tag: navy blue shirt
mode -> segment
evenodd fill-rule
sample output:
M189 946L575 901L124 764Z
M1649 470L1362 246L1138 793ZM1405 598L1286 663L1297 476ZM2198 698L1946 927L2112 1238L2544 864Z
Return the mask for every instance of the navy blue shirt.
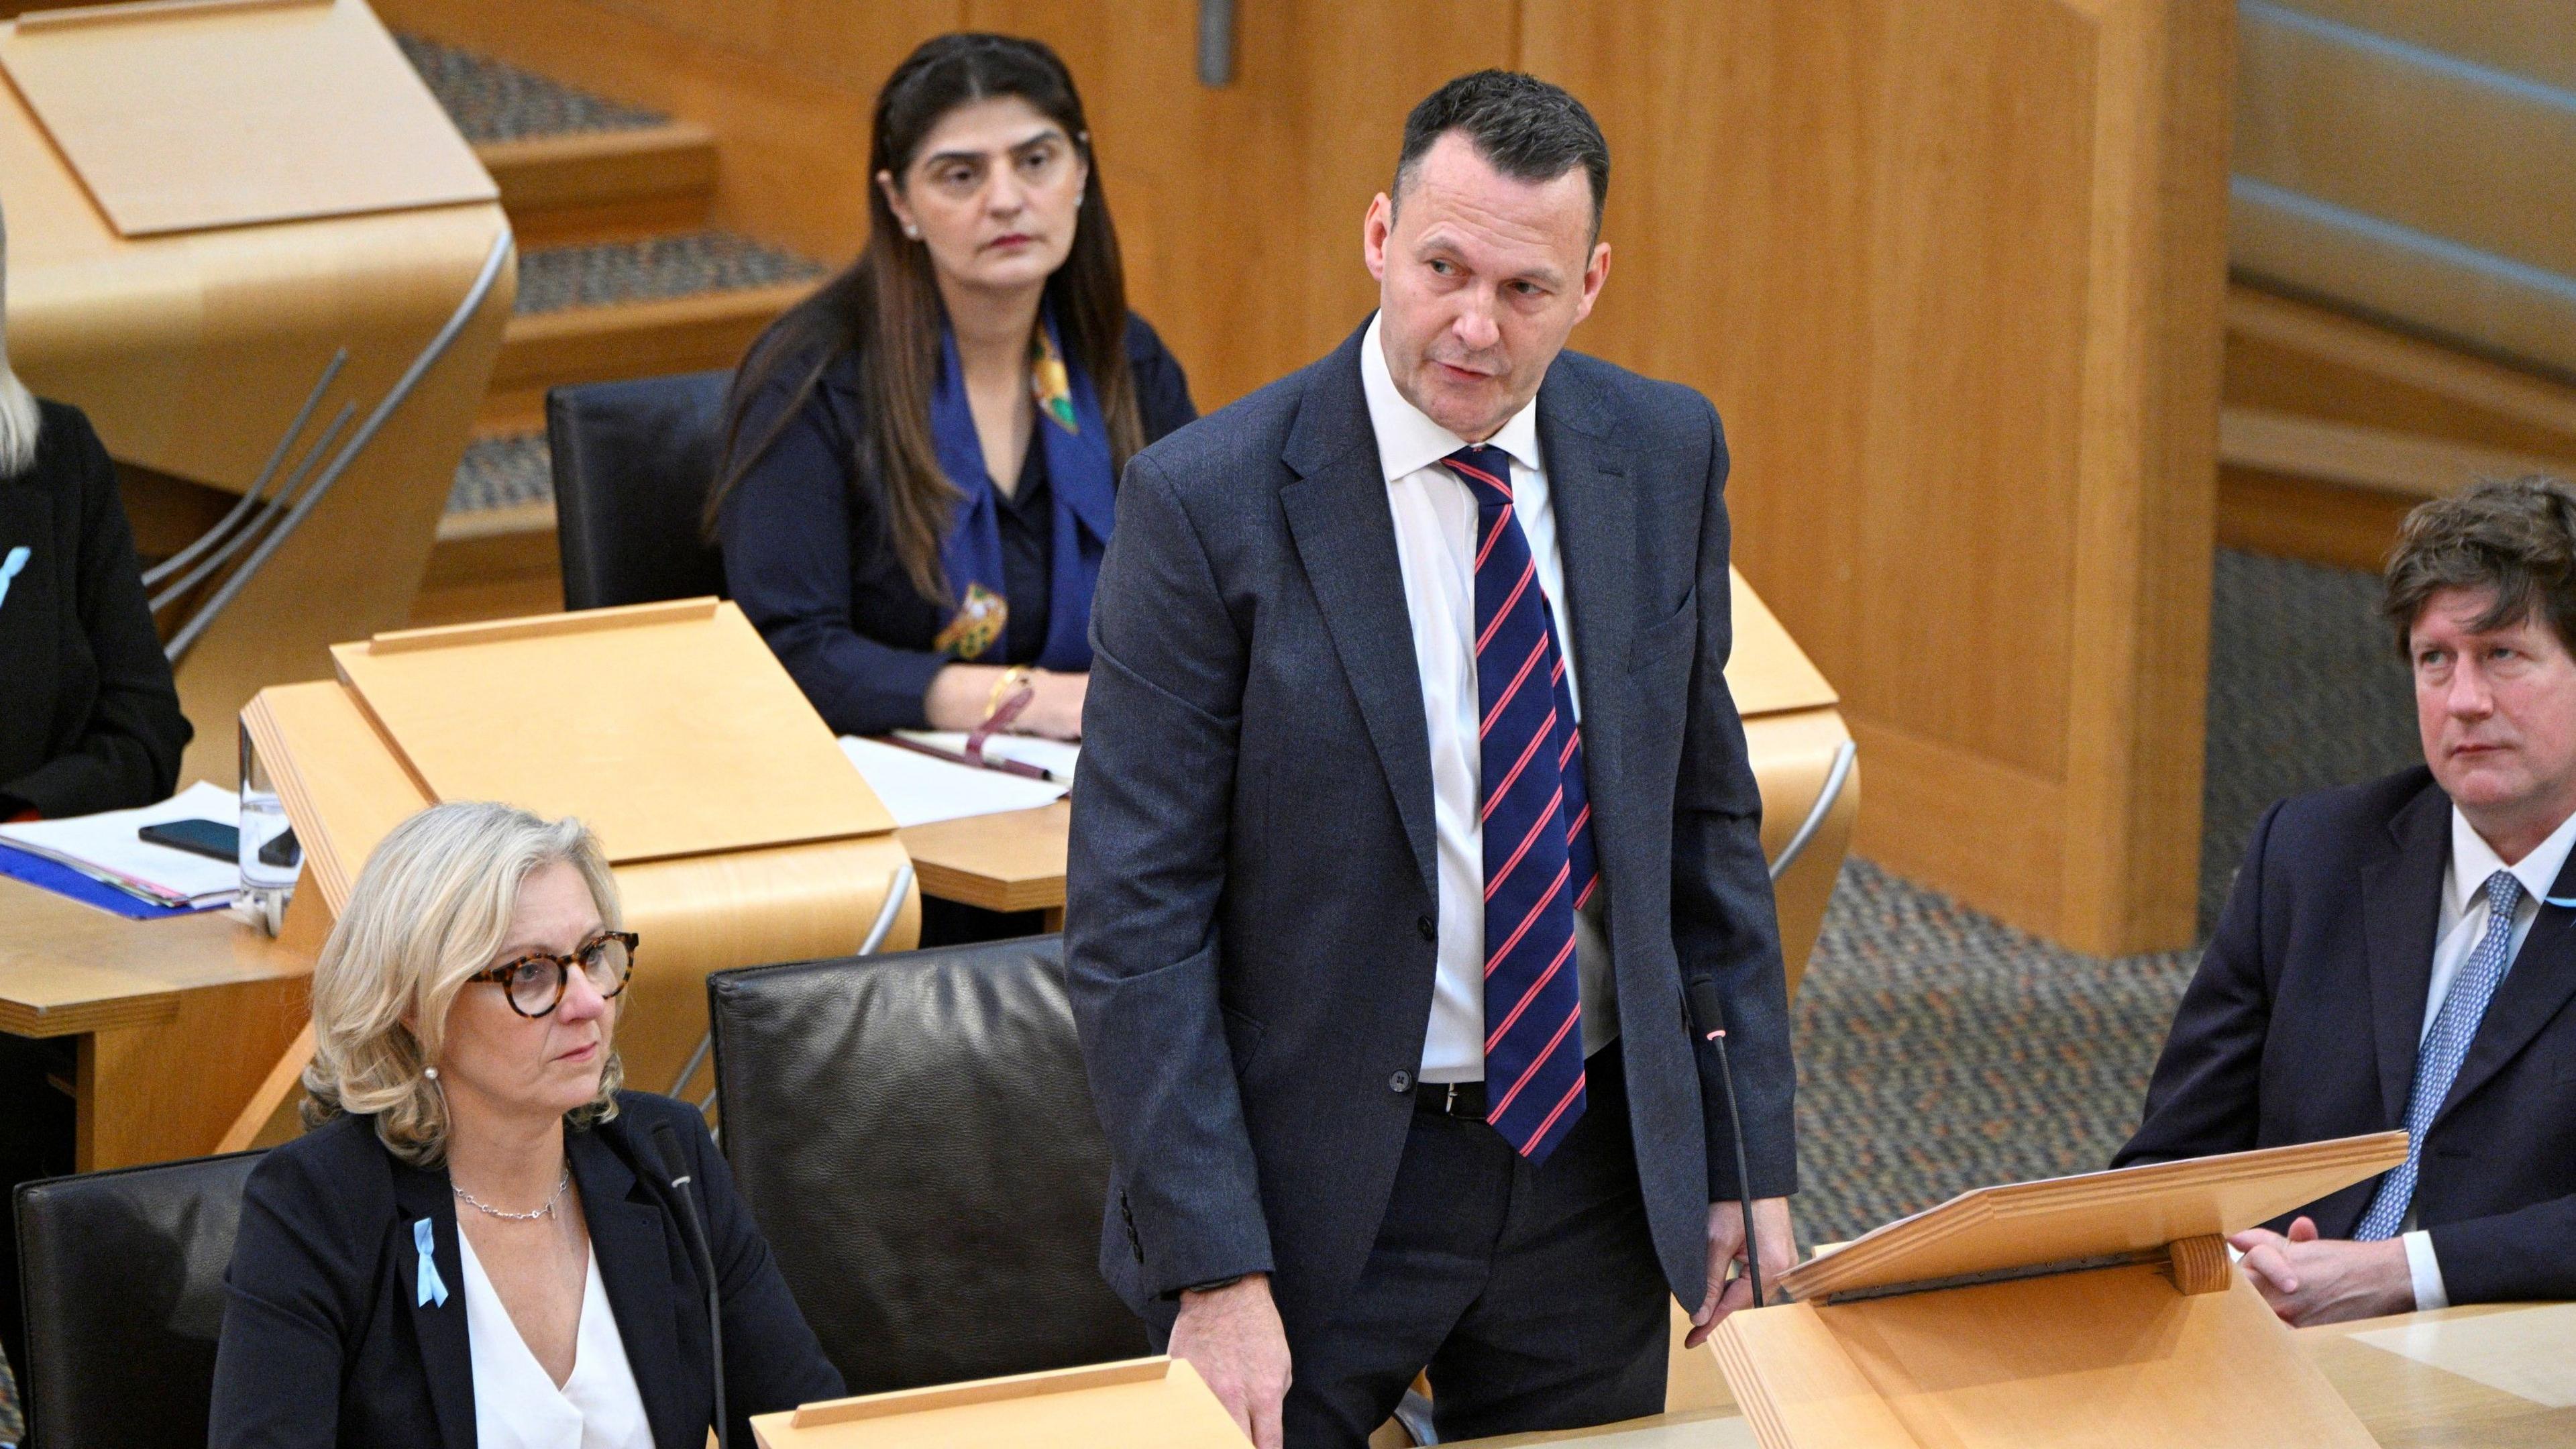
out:
M812 393L727 496L719 512L718 531L730 593L823 718L839 734L872 734L927 726L924 699L933 676L953 660L931 646L953 611L919 593L897 558L888 531L882 479L853 476L858 442L867 432L857 356L846 352L827 364ZM1042 448L1031 443L1016 487L1002 500L999 521L1009 613L998 663L1033 663L1043 646L1049 622L1053 551L1053 502ZM1150 443L1197 418L1181 366L1143 319L1130 315L1126 344L1145 442ZM809 367L789 358L747 405L740 436L756 440L769 429Z

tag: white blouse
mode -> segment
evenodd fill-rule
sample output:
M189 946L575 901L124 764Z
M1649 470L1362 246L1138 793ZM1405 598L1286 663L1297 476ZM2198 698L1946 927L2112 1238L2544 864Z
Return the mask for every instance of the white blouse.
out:
M468 1236L459 1232L479 1449L653 1449L652 1434L600 1273L595 1245L589 1250L574 1369L559 1388L526 1344L475 1253Z

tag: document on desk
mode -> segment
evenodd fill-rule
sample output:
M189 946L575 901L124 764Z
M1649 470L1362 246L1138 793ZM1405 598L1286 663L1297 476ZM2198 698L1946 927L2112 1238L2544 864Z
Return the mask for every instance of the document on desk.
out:
M71 868L89 878L123 886L170 906L202 906L227 902L240 888L237 863L213 859L141 840L137 831L146 826L187 819L206 819L229 825L238 823L239 803L237 793L200 781L170 799L151 806L55 820L0 825L0 842Z
M1068 783L1037 780L1010 773L952 762L873 739L845 736L838 743L900 827L1041 807L1065 796Z
M2576 1304L2557 1304L2446 1319L2436 1319L2352 1334L2353 1341L2387 1351L2551 1408L2576 1406L2576 1357L2568 1348L2576 1339Z

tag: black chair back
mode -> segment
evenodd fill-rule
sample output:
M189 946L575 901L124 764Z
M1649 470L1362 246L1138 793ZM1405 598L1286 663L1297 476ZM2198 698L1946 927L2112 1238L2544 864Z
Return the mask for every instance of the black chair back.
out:
M28 1345L23 1384L29 1444L49 1449L199 1449L206 1444L216 1348L224 1309L224 1275L231 1258L246 1179L262 1153L248 1152L26 1183L16 1191L16 1212Z
M722 456L725 399L733 376L729 370L560 387L547 394L547 417L566 608L577 610L725 593L721 557L700 532L702 513Z
M1060 937L1047 937L718 973L708 980L725 1152L744 1198L771 1245L790 1289L853 1393L877 1392L1136 1357L1151 1352L1142 1324L1107 1288L1096 1267L1109 1156L1092 1104L1064 985Z

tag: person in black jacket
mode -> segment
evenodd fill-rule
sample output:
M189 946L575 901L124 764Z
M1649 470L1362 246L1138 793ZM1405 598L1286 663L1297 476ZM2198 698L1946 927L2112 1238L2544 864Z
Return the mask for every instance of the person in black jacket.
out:
M148 805L171 795L192 727L181 713L171 671L155 632L112 462L79 409L34 398L7 366L4 318L0 318L0 820L63 817ZM5 276L5 235L0 235L0 276Z
M1148 325L1127 311L1117 242L1079 98L1064 64L1044 44L994 34L951 34L928 41L896 68L876 100L870 237L857 262L774 324L750 350L730 398L726 461L707 508L733 595L821 715L840 734L879 734L902 728L973 729L994 717L1023 732L1077 738L1090 658L1087 630L1092 589L1113 520L1117 474L1136 451L1196 417L1181 368Z
M209 1442L218 1449L445 1444L450 1449L703 1449L716 1406L707 1297L678 1198L688 1193L716 1269L723 1317L725 1403L734 1445L753 1443L748 1417L842 1394L844 1383L802 1318L697 1111L666 1098L622 1090L612 1033L637 938L621 930L609 867L587 830L497 804L434 805L393 830L367 864L313 974L315 1057L305 1076L309 1132L262 1159L247 1184L216 1361ZM680 1175L663 1166L666 1135L686 1159Z
M2403 1129L2411 1142L2402 1167L2328 1195L2234 1239L2249 1277L2284 1320L2302 1325L2487 1301L2576 1298L2576 860L2576 491L2544 479L2481 484L2413 511L2387 564L2385 613L2411 666L2426 764L2374 781L2281 801L2255 827L2222 920L2186 992L2149 1086L2143 1121L2113 1167Z

